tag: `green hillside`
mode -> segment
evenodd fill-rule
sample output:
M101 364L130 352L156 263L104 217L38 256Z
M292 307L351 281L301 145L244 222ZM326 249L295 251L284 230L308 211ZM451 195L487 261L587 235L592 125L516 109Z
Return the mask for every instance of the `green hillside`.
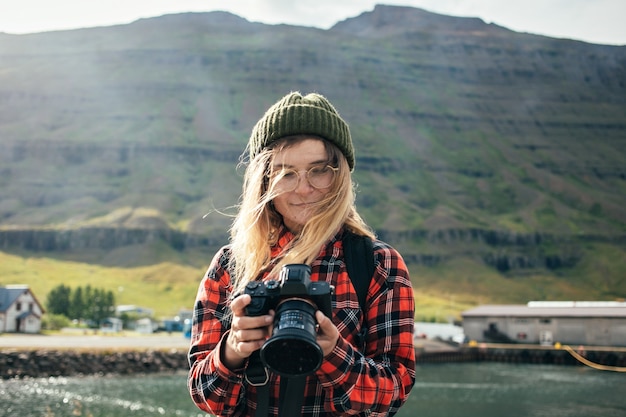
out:
M598 45L517 33L477 19L443 16L408 7L378 6L371 12L346 20L328 30L253 23L227 13L191 13L141 20L127 25L22 35L0 35L0 284L29 283L42 300L57 283L119 287L119 303L145 305L166 316L191 305L199 279L216 249L226 242L231 218L239 197L242 169L236 167L253 125L269 105L288 91L319 92L329 97L349 123L357 151L355 173L358 209L380 237L399 249L409 264L418 302L418 317L443 320L479 303L524 303L530 300L614 300L626 295L626 146L626 47Z

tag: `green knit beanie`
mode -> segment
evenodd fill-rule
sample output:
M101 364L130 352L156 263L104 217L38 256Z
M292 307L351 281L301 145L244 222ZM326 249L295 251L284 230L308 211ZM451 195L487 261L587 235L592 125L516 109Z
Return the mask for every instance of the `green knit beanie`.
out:
M330 102L324 96L314 93L309 94L303 97L299 92L292 92L281 99L267 110L265 114L257 123L252 131L248 146L251 160L272 143L281 138L293 135L308 134L321 137L329 141L338 147L345 157L351 170L355 167L355 160L353 144L348 126Z

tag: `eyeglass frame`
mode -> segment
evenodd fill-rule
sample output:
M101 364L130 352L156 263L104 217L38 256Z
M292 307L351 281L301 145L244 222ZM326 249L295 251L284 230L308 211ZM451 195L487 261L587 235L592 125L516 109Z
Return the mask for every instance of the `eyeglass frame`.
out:
M325 189L331 187L336 174L340 168L332 166L330 163L321 164L316 164L305 170L298 170L291 168L282 167L277 172L270 172L267 176L270 181L274 181L281 173L288 172L295 173L297 178L294 186L290 190L284 187L280 187L280 183L285 177L285 175L274 182L274 186L279 188L285 192L291 192L298 188L301 180L301 173L305 172L304 178L306 178L308 184L313 188L317 190ZM324 187L318 187L311 183L309 176L310 172L315 169L322 169L329 168L332 172L333 177L328 185Z

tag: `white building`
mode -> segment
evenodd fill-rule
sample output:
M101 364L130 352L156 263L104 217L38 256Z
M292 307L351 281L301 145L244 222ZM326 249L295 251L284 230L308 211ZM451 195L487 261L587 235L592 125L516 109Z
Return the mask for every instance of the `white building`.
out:
M99 329L104 333L120 333L123 329L123 321L119 318L113 317L109 317L104 319Z
M44 312L43 308L27 285L8 285L10 286L0 287L0 333L8 332L21 333L39 333L41 329L41 318Z
M448 323L417 322L415 322L413 335L415 344L420 339L438 339L443 341L452 342L459 344L463 343L465 341L465 337L463 327Z
M548 345L558 342L563 344L607 346L626 346L626 302L600 302L571 301L567 302L530 302L526 305L485 305L462 312L464 332L468 339L480 342L523 343Z
M139 306L133 305L120 305L116 307L115 312L116 316L121 316L125 314L140 317L151 317L154 315L154 311L151 309Z

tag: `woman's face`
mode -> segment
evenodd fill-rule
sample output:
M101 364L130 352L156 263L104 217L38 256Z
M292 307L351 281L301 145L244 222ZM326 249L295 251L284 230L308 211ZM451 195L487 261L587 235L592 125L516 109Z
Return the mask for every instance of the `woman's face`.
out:
M300 141L293 145L277 151L272 163L272 177L275 191L279 193L273 200L275 210L282 216L285 226L294 233L299 233L306 223L319 208L319 203L330 193L334 171L328 167L328 156L323 142L316 138L311 138ZM307 171L309 171L309 177L317 185L317 189L307 179ZM330 176L330 183L326 188L327 179L324 175Z

